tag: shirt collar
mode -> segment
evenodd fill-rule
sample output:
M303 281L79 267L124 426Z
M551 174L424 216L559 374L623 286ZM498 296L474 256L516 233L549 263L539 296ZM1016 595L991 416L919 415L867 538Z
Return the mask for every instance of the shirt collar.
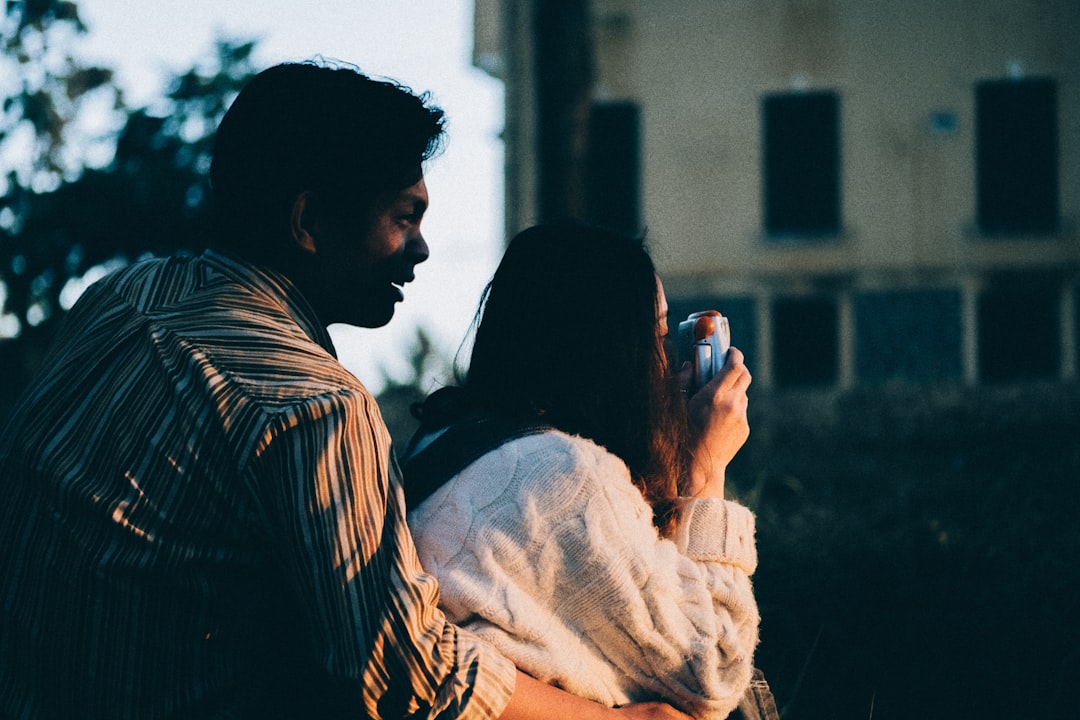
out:
M338 358L330 335L325 326L320 322L314 309L288 277L266 266L253 264L237 255L214 249L206 249L199 258L213 269L224 274L265 297L268 304L280 307L296 322L310 339L318 344L332 356Z

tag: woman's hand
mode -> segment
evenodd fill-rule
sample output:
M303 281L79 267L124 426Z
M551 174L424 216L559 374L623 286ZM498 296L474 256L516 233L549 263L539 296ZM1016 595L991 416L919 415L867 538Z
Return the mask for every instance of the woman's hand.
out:
M752 379L741 351L731 347L725 365L712 379L688 399L691 432L694 445L689 487L682 489L686 496L723 498L726 467L749 437L749 426L747 416L747 391ZM679 374L688 381L685 371Z

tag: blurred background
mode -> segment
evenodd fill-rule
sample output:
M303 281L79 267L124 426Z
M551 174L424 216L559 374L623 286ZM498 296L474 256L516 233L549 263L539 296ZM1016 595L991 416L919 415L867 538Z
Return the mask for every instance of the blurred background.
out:
M760 566L754 580L763 616L758 662L770 679L785 720L848 718L1073 718L1071 690L1080 686L1080 306L1080 4L1072 0L669 0L510 0L298 3L191 0L183 4L39 0L8 3L3 25L0 218L0 417L26 382L62 315L89 280L144 254L197 249L206 223L205 173L213 126L250 74L274 62L323 54L431 92L450 115L450 146L427 172L433 203L424 227L433 252L390 327L375 332L333 327L344 363L377 393L397 443L412 432L409 404L444 381L505 237L537 221L570 214L647 236L676 316L708 307L724 311L752 370L751 438L728 475L730 490L758 514Z
M121 0L33 1L8 3L3 26L0 91L6 101L0 119L0 328L0 368L6 381L0 394L0 415L19 387L20 363L30 369L56 322L85 285L107 269L143 254L201 247L207 207L205 178L214 127L235 93L253 73L278 62L319 57L356 66L368 74L390 77L432 97L448 113L450 140L443 154L427 167L432 206L423 226L433 251L390 326L376 332L337 325L332 332L344 363L374 389L415 380L409 354L430 347L432 360L452 357L465 334L481 292L499 257L502 222L502 83L471 65L472 3L464 0L397 3L327 0L303 6L281 0L256 0L131 3Z

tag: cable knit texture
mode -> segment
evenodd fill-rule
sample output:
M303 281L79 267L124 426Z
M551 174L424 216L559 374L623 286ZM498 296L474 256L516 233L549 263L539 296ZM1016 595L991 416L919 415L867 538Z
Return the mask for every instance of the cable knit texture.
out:
M438 577L447 616L490 642L528 674L609 706L664 697L700 720L726 718L748 687L760 621L749 578L755 568L754 518L746 507L720 499L685 499L679 528L672 540L662 539L653 525L651 510L620 459L588 440L554 431L509 441L469 466L408 515L423 567Z

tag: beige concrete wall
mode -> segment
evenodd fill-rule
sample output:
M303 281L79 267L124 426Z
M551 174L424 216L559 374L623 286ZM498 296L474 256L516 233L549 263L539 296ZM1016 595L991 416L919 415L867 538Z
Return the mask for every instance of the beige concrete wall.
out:
M859 284L875 284L877 277L893 283L908 275L913 283L998 267L1080 262L1077 228L1080 201L1080 3L1071 0L594 0L599 68L596 97L633 100L641 104L643 129L643 216L660 269L674 291L731 291L758 285L779 274L787 284L791 275L855 275ZM1058 82L1061 210L1065 226L1058 237L985 241L974 231L974 88L977 81L1005 77L1012 67L1027 76L1053 76ZM762 236L760 106L763 94L796 88L837 91L841 102L842 234L835 241L771 243ZM956 117L956 131L943 135L929 129L932 113L947 112Z

